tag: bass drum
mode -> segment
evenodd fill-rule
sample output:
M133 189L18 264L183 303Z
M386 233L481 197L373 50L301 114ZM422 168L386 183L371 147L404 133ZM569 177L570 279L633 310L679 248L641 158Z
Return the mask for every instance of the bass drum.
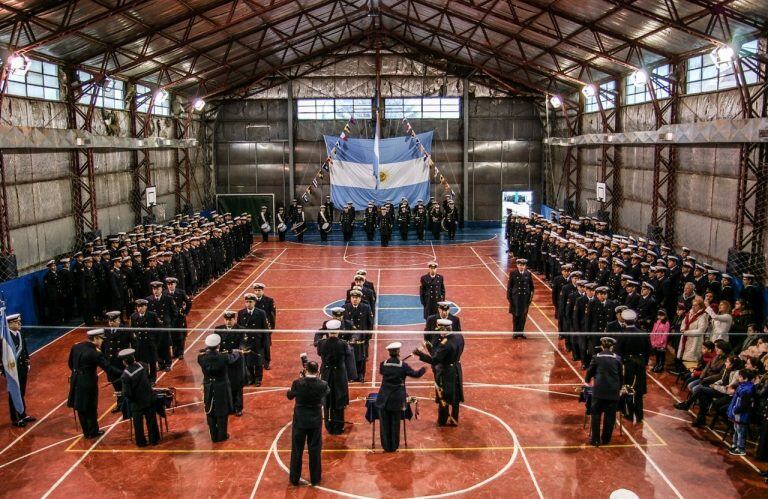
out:
M271 230L271 226L267 223L265 223L260 226L260 227L263 232L270 232Z
M277 227L277 228L279 232L283 232L287 231L288 228L286 224L282 223L280 223Z
M331 225L330 223L326 222L327 223L323 223L321 227L323 231L327 232L330 231Z

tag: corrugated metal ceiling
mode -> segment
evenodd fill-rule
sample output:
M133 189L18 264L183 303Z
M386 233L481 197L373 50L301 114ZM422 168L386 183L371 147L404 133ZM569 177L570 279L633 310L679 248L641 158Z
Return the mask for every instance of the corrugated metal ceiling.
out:
M302 71L325 66L325 59L374 51L378 47L407 53L411 57L449 68L461 76L482 73L513 87L539 91L571 91L583 82L618 76L635 68L707 49L719 43L765 35L768 31L768 3L764 0L675 0L477 0L66 0L62 1L4 1L0 6L0 42L17 51L95 71L104 70L112 76L137 79L183 93L223 96L260 80L293 77Z

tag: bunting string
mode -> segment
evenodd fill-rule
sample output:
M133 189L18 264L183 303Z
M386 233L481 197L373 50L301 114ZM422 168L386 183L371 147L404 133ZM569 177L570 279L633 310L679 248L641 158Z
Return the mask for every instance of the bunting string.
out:
M325 173L328 173L338 150L341 145L342 141L346 141L349 139L351 132L351 125L355 125L357 123L353 115L352 115L344 126L338 138L330 152L323 162L320 168L314 176L310 184L302 195L301 198L304 203L308 203L311 198L312 191L318 189L320 182L324 177Z
M455 197L455 193L438 167L435 163L432 156L421 143L420 139L407 118L405 116L402 120L405 129L405 133L415 140L419 150L420 154L422 154L425 162L427 162L430 167L434 167L434 178L439 180L439 182L443 189L445 194L449 194L453 197Z

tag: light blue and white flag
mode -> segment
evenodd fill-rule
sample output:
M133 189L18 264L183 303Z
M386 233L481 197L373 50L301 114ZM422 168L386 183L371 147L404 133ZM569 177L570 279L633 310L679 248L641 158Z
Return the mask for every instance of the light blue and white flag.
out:
M332 200L336 206L342 206L351 201L356 210L364 210L371 200L378 206L389 200L397 206L403 196L413 205L421 198L425 204L429 197L429 165L414 138L409 136L387 139L350 139L339 144L330 169L331 194ZM433 131L417 134L421 145L431 154ZM324 136L329 155L338 140L338 136Z
M19 414L24 414L24 406L20 388L18 369L18 357L23 346L20 341L18 349L14 344L7 321L5 303L0 300L0 337L2 341L3 365L7 386L7 390L10 395L16 410Z

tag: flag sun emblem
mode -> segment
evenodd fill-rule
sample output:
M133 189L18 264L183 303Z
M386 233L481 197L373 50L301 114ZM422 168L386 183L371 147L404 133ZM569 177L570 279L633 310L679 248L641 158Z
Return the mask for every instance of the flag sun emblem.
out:
M379 179L381 183L385 183L388 178L388 176L386 172L380 172L379 175Z

